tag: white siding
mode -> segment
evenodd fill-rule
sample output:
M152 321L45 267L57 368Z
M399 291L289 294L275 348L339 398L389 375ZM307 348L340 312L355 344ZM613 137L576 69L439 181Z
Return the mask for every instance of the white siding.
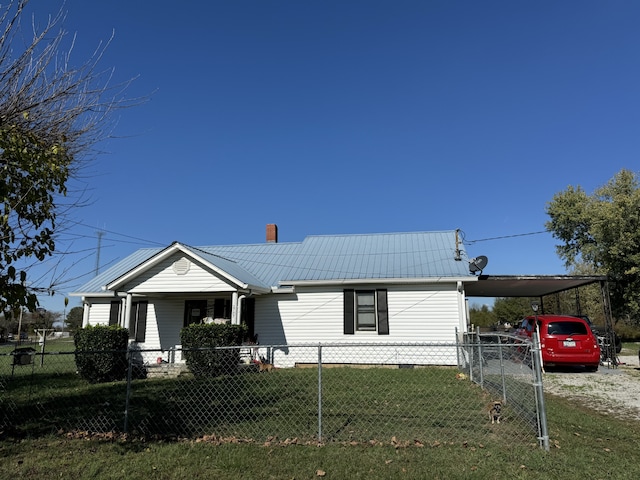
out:
M259 344L290 345L316 343L414 343L418 342L441 343L455 343L455 329L460 326L461 311L458 292L455 284L440 284L429 286L394 286L388 288L389 335L379 335L374 332L357 332L352 335L343 335L343 289L326 289L298 288L295 294L272 295L256 298L256 331L259 335ZM293 348L290 352L280 349L274 355L274 360L289 364L297 362ZM456 364L453 351L438 361L431 359L428 363ZM377 356L399 359L396 351L381 354ZM353 363L358 363L357 359L353 359ZM372 363L369 359L363 363Z
M374 332L357 332L353 335L343 335L343 289L300 289L294 294L285 294L256 297L256 332L260 334L260 343L359 342L455 342L455 328L459 327L460 317L458 295L455 285L438 285L427 288L416 286L388 287L389 335L378 335Z
M180 330L183 328L185 303L184 299L180 298L174 298L170 299L150 299L147 321L147 336L144 348L155 348L170 349L181 343L180 338Z
M111 299L105 300L102 299L98 300L93 300L90 302L89 313L89 325L93 326L100 325L108 325L109 323L110 310L111 306L110 305Z
M295 294L276 294L256 296L255 313L255 330L260 345L286 345L346 343L455 343L455 328L460 328L464 304L455 284L438 284L428 286L408 285L387 287L389 326L389 335L379 335L374 332L357 332L351 336L343 334L343 305L344 293L342 288L297 288ZM148 297L146 341L140 347L146 349L171 349L180 344L179 334L183 324L185 296L160 298ZM356 347L350 350L351 358L345 358L345 349L326 350L322 358L326 363L437 364L456 364L455 350L433 354L426 352L419 354L392 347L354 354ZM299 349L282 347L269 352L270 358L279 366L291 366L297 363L313 363L317 360L314 349ZM108 323L110 306L108 301L93 302L90 312L90 324ZM206 299L211 303L215 296L209 294ZM362 289L372 289L367 286Z
M184 297L162 298L154 298L150 297L144 299L148 301L145 342L138 345L143 349L159 349L168 350L180 344L180 331L183 327L185 302ZM110 300L96 299L91 299L91 305L89 313L89 325L95 326L99 324L108 325L110 313ZM214 296L207 300L212 306ZM120 299L122 303L122 312L124 309L124 299ZM126 321L123 327L128 328Z
M177 253L164 261L143 273L120 289L133 293L193 292L228 292L236 290L233 286L202 265L187 258L181 253ZM182 259L189 261L189 268L187 272L182 274L176 273L173 267L175 262Z

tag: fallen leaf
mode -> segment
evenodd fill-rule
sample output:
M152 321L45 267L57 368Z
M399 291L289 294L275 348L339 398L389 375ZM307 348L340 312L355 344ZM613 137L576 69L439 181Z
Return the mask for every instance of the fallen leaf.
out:
M318 469L320 470L316 470L316 476L323 477L326 475L326 472L322 470Z
M392 463L394 461L392 460L385 460L385 464L388 465Z

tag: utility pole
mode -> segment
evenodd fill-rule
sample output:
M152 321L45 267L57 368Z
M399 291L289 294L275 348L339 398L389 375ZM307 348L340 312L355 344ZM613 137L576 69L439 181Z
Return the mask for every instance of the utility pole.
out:
M98 238L97 247L96 260L95 271L95 275L97 276L99 272L100 262L101 242L102 236L103 236L105 232L99 229L96 233Z

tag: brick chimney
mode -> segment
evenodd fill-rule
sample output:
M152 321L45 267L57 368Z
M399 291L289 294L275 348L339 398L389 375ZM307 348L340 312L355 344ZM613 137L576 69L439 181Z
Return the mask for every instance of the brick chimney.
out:
M266 242L269 243L277 243L278 241L278 228L276 224L267 224L266 227Z

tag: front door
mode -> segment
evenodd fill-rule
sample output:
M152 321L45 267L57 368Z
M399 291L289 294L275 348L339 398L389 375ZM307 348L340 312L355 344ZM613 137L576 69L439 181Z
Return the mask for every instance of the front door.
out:
M207 316L207 300L185 300L185 306L184 321L183 325L186 327L187 326L194 323L200 323L203 318Z

